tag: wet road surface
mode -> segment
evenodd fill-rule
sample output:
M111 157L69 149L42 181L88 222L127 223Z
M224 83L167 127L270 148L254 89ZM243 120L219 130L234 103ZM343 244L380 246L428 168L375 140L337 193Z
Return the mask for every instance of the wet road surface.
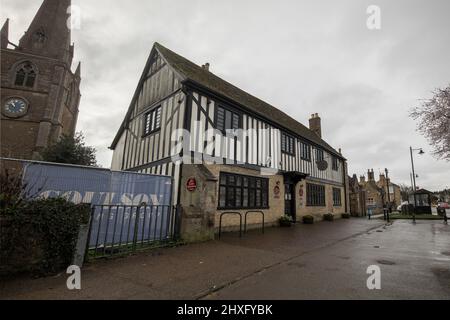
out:
M241 239L235 234L226 234L219 240L184 246L154 250L123 258L97 261L86 265L82 271L82 289L78 291L69 291L66 286L67 275L63 273L54 277L35 279L24 277L0 281L0 299L314 299L450 299L450 226L443 225L441 221L421 221L414 225L409 221L399 221L387 226L381 220L354 219L295 226L291 228L269 228L264 235L255 230ZM366 285L367 269L371 265L378 265L381 270L381 290L369 290Z

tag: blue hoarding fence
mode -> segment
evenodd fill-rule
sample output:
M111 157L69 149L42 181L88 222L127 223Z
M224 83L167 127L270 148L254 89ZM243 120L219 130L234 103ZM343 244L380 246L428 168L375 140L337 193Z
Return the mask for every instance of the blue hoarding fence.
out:
M95 205L139 205L143 203L155 205L170 205L171 201L173 181L172 177L166 176L114 171L107 169L36 162L23 162L23 183L26 187L25 192L28 198L41 197L45 198L52 197L63 197L75 203L87 203Z
M166 244L176 238L178 227L177 211L175 207L168 205L148 205L144 204L139 206L115 205L96 205L92 206L92 212L87 253L88 257L101 257L120 254L134 251L140 248L144 248Z
M87 257L111 255L144 247L167 243L176 238L179 232L179 207L172 207L172 200L173 178L169 176L144 174L132 172L114 171L108 169L13 159L0 158L0 163L9 167L21 174L25 197L31 199L61 197L75 203L89 203L92 207L89 232L87 244Z

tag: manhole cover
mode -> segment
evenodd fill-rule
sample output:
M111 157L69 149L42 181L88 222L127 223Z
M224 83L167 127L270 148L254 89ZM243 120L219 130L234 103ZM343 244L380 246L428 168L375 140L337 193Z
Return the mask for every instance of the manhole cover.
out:
M377 230L376 232L380 232L380 233L384 231L380 230Z
M444 255L450 256L450 251L445 251L447 252L442 252L443 256Z
M377 260L378 263L384 265L395 265L396 263L392 261L386 260Z

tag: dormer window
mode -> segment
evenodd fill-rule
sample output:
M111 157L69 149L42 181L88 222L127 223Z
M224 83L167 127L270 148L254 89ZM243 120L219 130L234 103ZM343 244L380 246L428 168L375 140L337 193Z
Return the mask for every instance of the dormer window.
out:
M143 136L146 136L151 134L161 129L161 106L158 106L144 115L144 129Z
M17 86L21 86L30 88L34 87L35 81L37 74L35 69L31 63L27 62L20 65L19 66L16 71L14 84Z
M316 160L317 162L324 161L324 151L321 149L316 149Z
M332 161L332 168L334 171L338 171L339 167L339 161L337 157L333 156Z
M282 133L281 138L281 150L283 153L291 155L295 155L295 138L291 136L284 133Z
M311 161L311 146L308 144L304 142L302 142L301 145L301 159L307 161Z
M227 131L232 130L236 130L240 128L240 116L238 113L234 112L231 111L219 106L217 109L216 118L215 124L217 129L221 131L222 131L225 135Z

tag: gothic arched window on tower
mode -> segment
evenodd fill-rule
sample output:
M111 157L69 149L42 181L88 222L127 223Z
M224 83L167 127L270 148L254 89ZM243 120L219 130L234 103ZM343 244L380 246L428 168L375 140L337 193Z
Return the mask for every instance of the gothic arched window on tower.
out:
M47 38L45 31L44 32L43 28L41 28L33 34L33 44L35 48L42 48Z
M35 69L31 63L27 62L20 65L17 69L15 77L15 82L14 82L16 86L22 86L31 88L34 87L35 80L37 75Z
M67 90L66 88L66 105L69 106L70 106L72 100L73 88L73 83L72 84L71 82L69 86Z
M34 36L35 41L39 43L44 43L46 39L46 37L45 33L41 30L40 30L36 32Z

